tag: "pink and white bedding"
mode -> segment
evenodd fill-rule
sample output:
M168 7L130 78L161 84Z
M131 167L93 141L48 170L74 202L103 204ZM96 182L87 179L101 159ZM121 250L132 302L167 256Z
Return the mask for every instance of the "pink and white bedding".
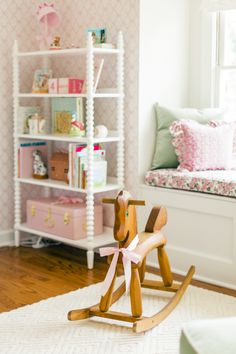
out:
M230 197L236 197L236 170L218 170L214 171L210 170L206 171L198 171L190 172L186 171L182 172L175 169L160 169L158 170L148 171L145 176L145 183L152 186L168 188L206 193Z

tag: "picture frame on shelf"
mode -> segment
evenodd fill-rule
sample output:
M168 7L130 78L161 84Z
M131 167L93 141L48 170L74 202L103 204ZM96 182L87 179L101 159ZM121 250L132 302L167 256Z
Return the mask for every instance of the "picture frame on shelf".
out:
M32 88L32 93L38 94L39 93L48 93L49 91L49 84L48 86L49 81L52 77L52 70L48 69L38 69L34 72L34 76Z
M88 28L87 31L92 33L93 44L95 45L97 44L106 43L106 37L107 33L106 28Z

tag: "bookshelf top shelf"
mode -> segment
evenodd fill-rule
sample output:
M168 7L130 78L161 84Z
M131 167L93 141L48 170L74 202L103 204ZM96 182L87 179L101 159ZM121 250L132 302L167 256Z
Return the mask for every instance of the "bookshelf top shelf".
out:
M86 55L87 51L87 48L72 48L70 49L50 50L39 51L23 52L18 52L17 55L19 57L37 57L48 56L52 57L56 56L58 57L71 56L82 55ZM93 53L96 54L106 55L113 54L117 54L121 51L119 49L111 48L93 48Z

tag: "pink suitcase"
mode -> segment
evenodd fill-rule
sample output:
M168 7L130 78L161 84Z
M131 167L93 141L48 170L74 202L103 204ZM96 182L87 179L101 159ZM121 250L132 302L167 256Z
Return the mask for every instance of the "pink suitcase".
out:
M58 203L58 198L41 198L43 199L27 200L27 226L30 228L53 234L59 236L76 240L81 239L86 237L86 208L85 203L65 204ZM94 223L95 235L100 235L103 231L103 213L101 205L95 205L94 210L95 217Z

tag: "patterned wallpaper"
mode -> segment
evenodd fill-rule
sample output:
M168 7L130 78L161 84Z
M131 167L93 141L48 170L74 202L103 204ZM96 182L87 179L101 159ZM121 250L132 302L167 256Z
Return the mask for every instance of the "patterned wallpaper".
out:
M85 29L89 27L106 27L108 32L108 41L115 43L117 32L121 29L124 33L125 47L125 133L126 137L125 146L125 172L126 188L131 190L135 194L138 179L137 174L138 157L137 152L138 120L138 60L139 16L139 0L54 0L62 16L61 25L57 32L61 37L62 47L73 44L84 47L85 41ZM1 119L0 142L1 153L0 198L0 231L11 229L13 225L13 162L12 139L12 65L11 55L13 42L17 38L20 50L37 50L37 43L35 39L37 32L37 22L35 16L36 5L42 1L28 0L0 0L0 7L1 26L0 37L1 52L0 61L0 99ZM103 122L111 127L115 127L115 101L105 101L95 105L96 123ZM32 79L32 74L38 63L29 60L21 72L21 80L25 89L31 87ZM108 82L114 82L115 64L113 60L105 62L104 74L101 78L101 85L106 86ZM55 72L69 73L74 66L70 61L63 61L58 64L54 62L54 68ZM35 194L36 190L24 187L24 195ZM115 144L110 144L108 148L110 155L114 154ZM109 164L112 171L115 165L115 159Z

